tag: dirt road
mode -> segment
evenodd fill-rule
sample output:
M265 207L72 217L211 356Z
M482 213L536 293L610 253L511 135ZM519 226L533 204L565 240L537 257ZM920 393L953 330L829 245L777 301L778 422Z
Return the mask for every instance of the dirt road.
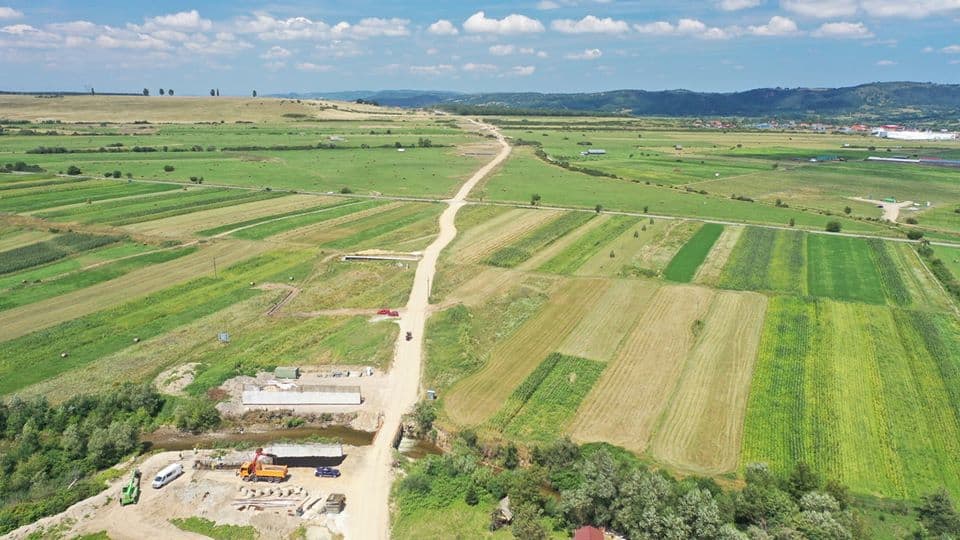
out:
M389 493L393 477L393 437L399 429L402 415L410 411L418 400L419 392L424 327L429 311L429 295L440 253L456 236L455 217L471 190L509 156L511 149L501 134L493 127L474 122L479 128L495 135L502 148L495 158L476 172L447 203L448 207L439 218L440 235L424 252L417 269L408 302L400 322L401 329L396 346L391 376L391 384L384 402L388 406L383 412L383 424L374 443L367 466L361 473L364 499L351 502L364 510L352 514L357 518L347 524L346 536L349 540L386 539L390 533ZM404 340L405 332L412 332L413 340Z
M892 202L894 203L877 200L874 200L857 197L851 197L852 200L874 204L882 208L883 212L882 219L892 223L896 223L898 219L900 211L903 208L913 206L913 201Z

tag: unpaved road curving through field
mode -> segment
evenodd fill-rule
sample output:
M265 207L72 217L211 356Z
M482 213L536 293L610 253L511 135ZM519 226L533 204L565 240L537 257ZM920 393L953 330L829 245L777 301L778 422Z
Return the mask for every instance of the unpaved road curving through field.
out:
M346 538L350 540L385 539L390 535L389 493L393 477L393 436L399 431L402 415L410 411L418 400L419 392L424 328L429 312L429 295L440 253L456 236L455 217L471 190L509 156L511 149L503 137L494 127L471 121L480 128L495 135L502 148L495 158L476 172L447 203L447 207L439 218L440 232L435 241L425 250L417 268L411 293L400 323L400 332L396 346L389 387L386 392L382 426L375 440L366 469L361 472L364 500L347 501L356 508L352 513L353 520L347 524ZM413 340L404 340L405 332L412 332Z

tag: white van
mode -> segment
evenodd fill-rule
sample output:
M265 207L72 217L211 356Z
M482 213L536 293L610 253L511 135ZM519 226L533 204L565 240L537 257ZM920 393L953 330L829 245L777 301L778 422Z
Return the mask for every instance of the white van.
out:
M152 483L153 488L158 489L162 487L183 474L183 469L180 463L174 463L166 467L159 472L157 474Z

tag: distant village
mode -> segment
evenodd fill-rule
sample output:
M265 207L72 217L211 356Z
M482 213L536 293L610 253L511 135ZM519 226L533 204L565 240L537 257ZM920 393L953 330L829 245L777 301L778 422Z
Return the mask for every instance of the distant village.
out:
M958 139L958 133L945 130L936 131L912 129L906 126L891 124L872 127L865 124L841 125L792 121L782 122L775 121L761 122L746 126L727 120L716 120L706 121L697 119L694 123L694 127L718 129L733 129L746 127L761 130L795 130L831 133L871 135L880 138L913 141L925 141L954 140Z

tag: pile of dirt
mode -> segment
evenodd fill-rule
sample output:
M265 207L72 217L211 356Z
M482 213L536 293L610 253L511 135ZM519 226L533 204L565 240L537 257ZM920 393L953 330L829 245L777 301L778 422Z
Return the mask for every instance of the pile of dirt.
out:
M157 376L154 383L160 393L172 395L182 395L185 388L194 380L196 369L199 364L194 362L174 367L164 371Z

